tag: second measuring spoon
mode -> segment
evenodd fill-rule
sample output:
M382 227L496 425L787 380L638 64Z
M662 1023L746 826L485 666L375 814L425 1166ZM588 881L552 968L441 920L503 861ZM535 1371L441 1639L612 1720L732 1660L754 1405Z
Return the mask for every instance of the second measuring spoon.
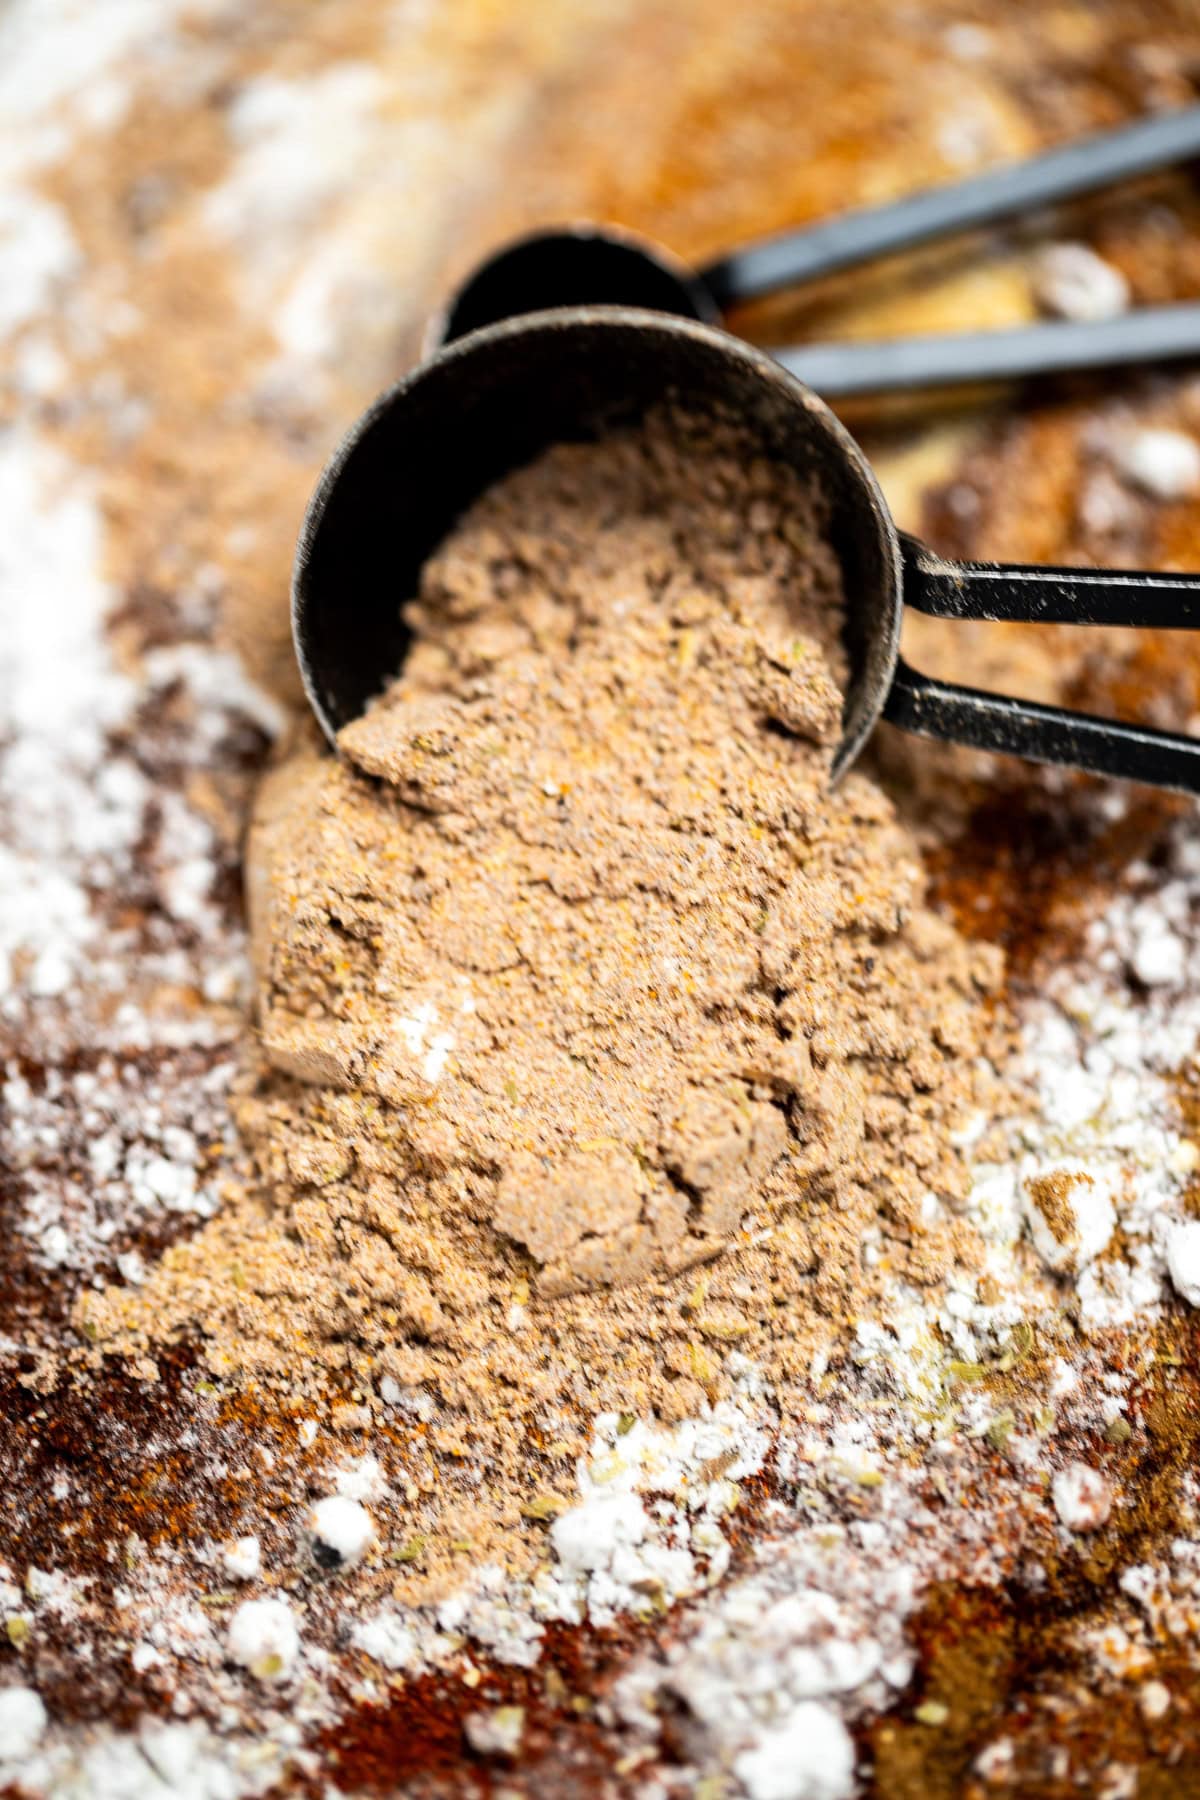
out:
M786 287L818 279L961 231L996 223L1200 156L1199 104L1069 143L1049 152L874 207L861 208L742 247L695 271L658 245L619 228L589 224L535 231L497 249L461 284L431 323L425 346L430 351L485 325L526 312L587 304L635 305L715 324L729 309ZM1144 363L1200 354L1200 303L1141 308L1114 319L1034 324L1014 328L881 341L801 345L775 352L803 381L828 397L1013 378L1076 369Z

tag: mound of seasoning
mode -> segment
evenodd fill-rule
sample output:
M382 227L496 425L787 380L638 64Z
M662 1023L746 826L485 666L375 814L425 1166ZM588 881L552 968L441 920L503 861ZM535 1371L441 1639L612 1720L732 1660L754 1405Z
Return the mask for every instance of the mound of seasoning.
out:
M967 1188L961 1129L993 1105L988 1048L996 957L927 909L918 854L879 788L861 774L828 789L841 715L841 573L825 537L825 501L811 480L758 454L737 424L666 409L600 443L557 446L482 497L430 561L408 615L416 642L400 679L340 740L341 757L295 752L265 784L250 845L250 902L257 971L261 1055L240 1114L256 1177L196 1238L171 1250L141 1288L89 1296L81 1314L93 1341L142 1354L165 1337L200 1334L212 1369L314 1399L401 1393L437 1417L419 1443L422 1532L520 1538L528 1492L547 1478L539 1446L578 1444L599 1409L692 1415L726 1391L732 1359L749 1358L786 1391L845 1352L861 1319L885 1317L890 1298L981 1264L981 1245L955 1212Z

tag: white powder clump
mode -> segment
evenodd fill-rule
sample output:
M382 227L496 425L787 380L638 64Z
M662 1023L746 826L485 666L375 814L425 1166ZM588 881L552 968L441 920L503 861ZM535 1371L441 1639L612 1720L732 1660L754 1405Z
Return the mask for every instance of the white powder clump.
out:
M523 1707L509 1705L470 1714L464 1721L464 1734L472 1750L478 1755L514 1757L520 1749L524 1731L525 1716Z
M1113 1494L1111 1485L1102 1473L1081 1462L1073 1462L1054 1474L1052 1485L1053 1504L1060 1521L1071 1532L1086 1532L1098 1529L1108 1520L1112 1510Z
M1132 973L1144 986L1152 988L1180 984L1187 976L1188 944L1177 925L1186 933L1188 918L1179 884L1171 884L1164 892L1134 905L1129 911L1125 928L1129 939L1128 964Z
M1099 467L1085 477L1077 499L1077 512L1080 523L1090 536L1111 536L1134 530L1138 522L1139 508L1137 500L1108 467Z
M550 1536L556 1556L565 1569L572 1572L590 1572L610 1565L620 1548L640 1543L646 1535L648 1521L644 1506L635 1494L594 1490L580 1505L560 1515L551 1528Z
M375 1529L370 1515L359 1502L338 1493L320 1500L310 1508L305 1521L305 1528L315 1561L325 1570L338 1571L353 1568L360 1562L375 1539Z
M1176 1291L1192 1306L1200 1306L1200 1220L1189 1219L1172 1225L1166 1240L1166 1259L1169 1276Z
M981 1751L972 1765L974 1770L985 1782L1006 1783L1013 1762L1014 1754L1012 1740L1002 1737Z
M264 1682L278 1682L286 1679L294 1668L300 1649L300 1633L291 1607L281 1598L244 1601L232 1618L226 1645L230 1658Z
M257 1536L242 1536L222 1547L222 1565L227 1575L236 1580L247 1581L255 1579L261 1571L261 1548Z
M666 1427L629 1420L614 1412L598 1415L592 1452L577 1465L582 1502L556 1518L549 1533L557 1564L543 1579L538 1603L543 1617L576 1618L583 1608L595 1623L607 1623L653 1590L669 1601L720 1575L729 1562L729 1550L720 1522L728 1507L730 1485L761 1466L770 1441L747 1374L738 1374L748 1382L739 1399L719 1402L705 1417ZM722 1464L719 1477L707 1473L716 1460ZM651 1508L644 1503L643 1494L655 1495Z
M1126 311L1130 304L1130 288L1123 274L1086 245L1072 242L1047 246L1036 259L1033 274L1034 294L1043 310L1059 318L1081 322L1113 318Z
M12 1686L0 1690L0 1764L17 1762L31 1755L41 1741L47 1725L47 1713L41 1698L33 1689L23 1686Z
M125 1163L124 1174L140 1206L151 1207L157 1201L170 1211L189 1212L202 1209L196 1207L196 1169L191 1161L177 1161L167 1156L148 1154L140 1144L130 1154Z
M742 1752L734 1761L734 1771L751 1800L848 1800L855 1790L855 1754L853 1742L838 1714L826 1705L810 1701L798 1704L782 1724L761 1733L754 1748Z
M1120 1189L1116 1172L1088 1168L1077 1162L1069 1162L1025 1179L1022 1188L1023 1209L1033 1243L1043 1264L1050 1270L1075 1272L1095 1260L1109 1244L1116 1226L1115 1196Z
M412 1056L421 1058L421 1072L426 1080L436 1081L444 1070L448 1056L456 1041L453 1032L434 1030L437 1019L437 1008L431 1000L419 1004L411 1014L401 1016L397 1022L397 1029L407 1049Z
M1154 498L1166 501L1184 498L1200 492L1200 447L1194 438L1182 432L1160 428L1145 428L1123 435L1114 446L1114 464L1122 477Z
M337 1493L350 1499L364 1502L383 1498L387 1494L388 1488L381 1465L375 1456L367 1454L336 1471L333 1480Z
M355 1646L391 1670L409 1668L416 1656L416 1643L413 1633L394 1611L382 1611L373 1617L358 1624L353 1630L352 1641Z

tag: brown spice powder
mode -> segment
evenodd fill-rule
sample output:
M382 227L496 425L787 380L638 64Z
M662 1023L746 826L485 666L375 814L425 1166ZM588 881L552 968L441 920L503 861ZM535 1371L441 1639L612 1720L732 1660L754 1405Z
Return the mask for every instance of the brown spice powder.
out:
M1065 1247L1073 1245L1078 1239L1078 1226L1072 1196L1073 1190L1080 1185L1094 1186L1092 1177L1083 1172L1060 1171L1053 1174L1032 1179L1028 1185L1030 1198L1044 1219L1048 1230L1056 1243Z
M410 616L418 638L401 680L342 736L340 760L303 746L265 784L249 851L263 1055L241 1117L262 1179L191 1242L173 1248L142 1290L88 1297L81 1312L90 1337L130 1351L199 1328L213 1369L316 1396L353 1383L366 1395L384 1378L435 1397L436 1422L412 1442L416 1529L434 1541L534 1547L529 1498L602 1408L685 1416L726 1391L731 1350L751 1356L784 1390L847 1346L859 1318L884 1317L899 1282L929 1287L980 1252L955 1211L967 1181L955 1129L994 1102L985 1055L999 958L925 909L919 859L878 788L854 775L831 795L826 782L840 727L840 571L823 537L822 495L794 471L760 459L738 426L666 411L599 445L558 446L484 495L428 565Z

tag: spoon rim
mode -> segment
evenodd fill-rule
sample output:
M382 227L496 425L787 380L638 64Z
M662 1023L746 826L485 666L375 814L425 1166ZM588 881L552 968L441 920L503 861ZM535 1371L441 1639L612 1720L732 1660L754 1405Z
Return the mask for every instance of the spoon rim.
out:
M308 501L297 538L290 583L290 609L293 644L306 696L327 740L336 750L338 733L350 718L334 719L316 682L305 626L309 598L308 575L328 506L354 455L380 420L448 367L503 352L505 345L549 333L647 333L695 342L742 366L805 412L827 451L852 473L861 517L872 526L881 553L881 579L887 588L870 609L877 652L868 669L866 653L856 658L848 642L851 669L844 700L844 730L830 771L832 785L856 759L884 708L899 657L903 606L901 539L876 475L861 447L825 401L762 349L732 335L720 326L641 308L587 305L539 310L496 321L450 341L380 392L343 434L324 465ZM847 616L856 603L854 594L844 596Z

